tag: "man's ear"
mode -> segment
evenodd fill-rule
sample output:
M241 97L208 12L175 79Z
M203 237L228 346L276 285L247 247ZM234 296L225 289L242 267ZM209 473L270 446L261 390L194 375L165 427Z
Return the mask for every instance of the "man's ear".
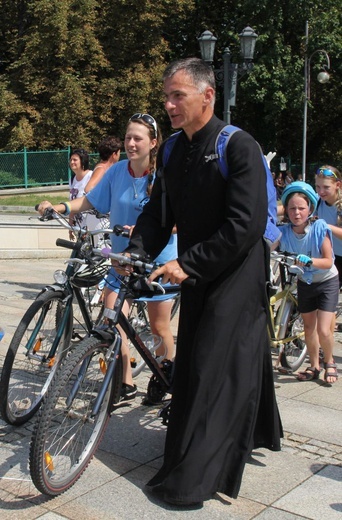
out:
M204 94L204 104L209 105L212 103L213 98L215 94L215 92L213 88L208 86L209 87L206 87Z

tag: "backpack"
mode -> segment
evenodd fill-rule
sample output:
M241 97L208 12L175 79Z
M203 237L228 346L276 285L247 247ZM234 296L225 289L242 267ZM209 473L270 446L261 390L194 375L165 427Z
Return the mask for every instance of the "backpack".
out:
M265 157L260 149L266 174L266 182L268 201L268 214L266 228L264 233L264 237L268 244L273 249L275 243L280 239L281 233L280 229L276 226L277 220L277 198L273 178ZM221 129L216 139L215 146L215 153L205 157L205 161L217 160L221 175L226 181L229 175L228 166L226 159L226 150L231 136L236 132L241 130L240 128L232 125L227 125ZM171 152L176 141L181 132L181 130L171 135L165 142L162 158L163 167L167 165ZM163 173L163 168L160 169L162 170L159 174L162 184L162 225L165 225L166 195L166 188Z

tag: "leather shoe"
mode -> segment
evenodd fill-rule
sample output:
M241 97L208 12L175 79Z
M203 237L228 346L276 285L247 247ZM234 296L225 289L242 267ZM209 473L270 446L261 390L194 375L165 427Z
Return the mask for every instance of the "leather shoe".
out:
M169 504L175 505L180 507L184 507L199 508L203 507L203 501L198 501L184 500L175 498L168 496L164 486L161 484L152 485L146 484L145 486L145 490L153 495L159 499Z

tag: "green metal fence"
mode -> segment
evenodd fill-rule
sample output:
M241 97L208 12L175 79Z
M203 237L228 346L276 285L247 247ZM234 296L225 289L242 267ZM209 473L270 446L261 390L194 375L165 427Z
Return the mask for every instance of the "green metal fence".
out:
M40 151L29 151L25 149L19 152L4 152L0 153L0 189L11 188L27 188L37 186L60 185L68 185L71 174L69 167L69 159L71 148L62 150ZM92 169L99 159L98 153L90 154L90 169ZM125 154L121 153L121 159L125 158Z
M71 174L69 167L69 159L71 148L69 147L63 150L39 151L29 151L25 149L19 152L4 152L0 153L0 189L13 188L26 188L38 186L59 185L68 185ZM291 159L289 156L284 158L286 165L286 169L292 171L296 180L301 171L301 165L291 164ZM307 173L306 177L309 183L314 181L314 173L321 163L307 164ZM272 171L277 171L281 170L280 163L283 158L276 157L272 160L271 167ZM90 168L92 169L99 160L98 153L89 154L90 158ZM120 159L126 158L126 153L121 153Z

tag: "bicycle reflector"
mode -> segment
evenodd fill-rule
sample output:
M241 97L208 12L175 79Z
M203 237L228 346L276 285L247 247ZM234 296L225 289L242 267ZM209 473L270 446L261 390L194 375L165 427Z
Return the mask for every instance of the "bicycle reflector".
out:
M53 459L49 453L50 452L45 452L44 456L45 460L45 464L47 468L51 473L52 471L53 473L54 469Z

